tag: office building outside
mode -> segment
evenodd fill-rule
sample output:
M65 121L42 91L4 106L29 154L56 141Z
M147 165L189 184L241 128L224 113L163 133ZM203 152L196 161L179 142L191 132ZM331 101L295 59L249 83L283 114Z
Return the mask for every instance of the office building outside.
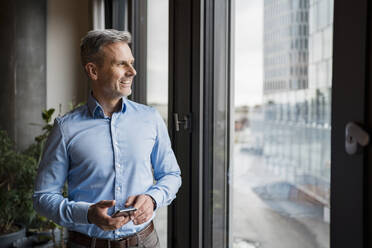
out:
M278 181L285 182L282 186L285 192L282 197L309 201L323 208L322 217L325 222L329 222L330 194L330 172L331 96L333 12L333 0L264 0L264 44L263 59L264 63L263 104L249 108L247 125L249 134L245 141L245 149L250 152L263 157L264 164L267 168L278 176Z

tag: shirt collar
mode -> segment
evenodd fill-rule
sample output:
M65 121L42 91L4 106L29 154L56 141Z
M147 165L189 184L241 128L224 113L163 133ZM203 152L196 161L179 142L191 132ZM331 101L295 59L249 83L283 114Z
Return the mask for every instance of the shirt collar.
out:
M97 117L104 118L103 108L102 107L99 103L94 97L92 93L93 92L90 92L87 103L89 110L93 118ZM123 114L126 110L127 102L128 101L126 97L122 97L121 106L121 111Z

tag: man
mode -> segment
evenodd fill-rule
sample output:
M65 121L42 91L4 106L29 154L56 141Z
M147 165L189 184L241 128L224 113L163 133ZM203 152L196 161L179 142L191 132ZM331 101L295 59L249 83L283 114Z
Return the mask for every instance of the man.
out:
M158 112L153 108L130 101L126 97L131 94L131 86L136 72L133 66L134 59L128 45L132 39L129 33L115 30L90 31L81 41L81 59L92 88L87 104L55 120L54 126L48 139L39 168L35 186L34 206L38 213L69 229L69 247L159 247L159 241L152 223L157 208L171 204L181 184L180 170L173 152L165 124ZM112 217L113 213L128 206L137 208L136 212L128 217ZM68 184L68 199L62 196L61 191L66 180Z

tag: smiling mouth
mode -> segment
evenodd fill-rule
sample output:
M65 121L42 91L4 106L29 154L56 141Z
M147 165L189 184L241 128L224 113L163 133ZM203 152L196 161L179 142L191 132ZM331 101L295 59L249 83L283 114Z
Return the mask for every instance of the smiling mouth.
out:
M130 81L126 81L124 82L120 82L120 86L121 85L125 87L130 87L131 86L131 82Z

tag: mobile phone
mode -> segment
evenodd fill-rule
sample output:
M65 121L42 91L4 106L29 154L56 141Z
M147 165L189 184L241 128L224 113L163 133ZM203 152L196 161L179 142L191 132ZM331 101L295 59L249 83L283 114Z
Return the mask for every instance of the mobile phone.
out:
M127 207L129 208L125 208L117 211L111 216L114 217L118 217L122 216L127 217L131 214L135 212L138 209L133 207Z

